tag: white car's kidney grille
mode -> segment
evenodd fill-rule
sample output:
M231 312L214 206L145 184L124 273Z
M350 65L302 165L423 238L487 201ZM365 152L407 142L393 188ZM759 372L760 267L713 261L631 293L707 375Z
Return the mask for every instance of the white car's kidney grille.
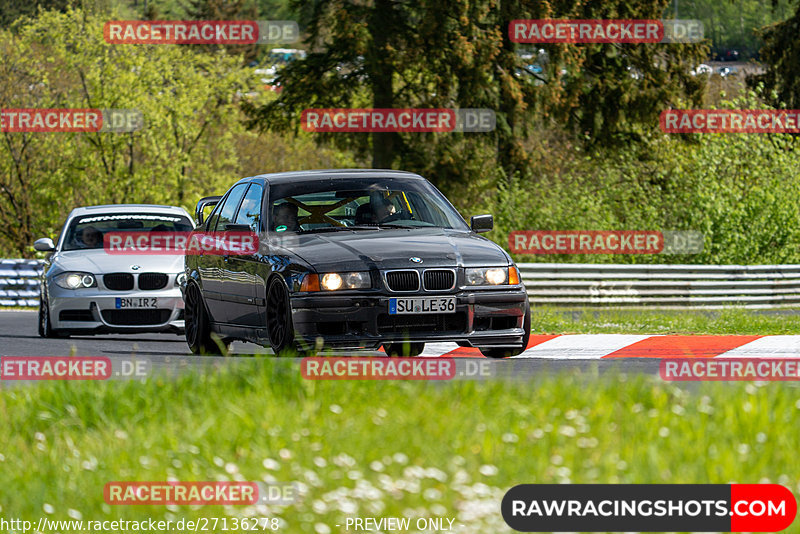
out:
M165 273L143 273L138 276L138 287L142 290L158 290L163 288L167 285L168 277Z
M107 289L118 291L125 291L132 290L134 286L134 279L132 274L128 273L111 273L103 276L103 282Z

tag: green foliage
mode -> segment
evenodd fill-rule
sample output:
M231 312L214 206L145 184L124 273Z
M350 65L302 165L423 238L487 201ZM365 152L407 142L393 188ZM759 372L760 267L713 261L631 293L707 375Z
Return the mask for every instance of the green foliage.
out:
M738 50L740 54L739 59L743 61L757 56L759 50L764 43L758 33L758 29L786 19L790 16L794 0L774 0L770 2L763 0L671 0L665 18L674 18L674 3L678 4L677 19L698 19L703 22L705 37L711 41L712 52L723 52L729 50Z
M798 335L798 325L792 321L787 321L786 312L774 313L735 308L718 311L693 310L668 311L633 309L560 309L553 307L536 307L532 311L532 332L542 334L629 334L670 335Z
M48 9L59 10L65 10L70 4L72 0L8 0L0 3L0 28L4 28L10 26L13 21L25 16L34 16L39 9L48 10Z
M146 127L134 133L0 133L0 256L30 256L32 240L45 235L55 236L69 211L77 206L107 203L163 203L192 208L199 197L223 191L244 172L255 173L294 169L307 165L325 167L354 164L346 155L318 149L309 140L260 136L244 130L239 105L241 98L263 98L246 92L259 86L252 73L241 67L241 59L222 52L206 53L186 46L132 45L109 45L104 42L102 29L105 18L73 10L44 12L35 19L19 22L12 32L0 32L0 108L64 108L133 109L142 111Z
M276 131L297 130L302 110L313 107L440 108L489 108L497 113L497 129L492 134L317 134L318 139L355 152L378 168L397 167L422 173L447 190L457 190L484 177L488 168L499 168L507 175L525 171L532 161L523 144L539 117L552 117L592 143L612 144L635 138L653 127L659 111L681 96L696 101L702 92L702 80L687 74L706 54L702 45L542 45L548 56L543 76L533 77L519 53L522 49L508 39L508 21L519 18L659 18L667 0L597 2L562 0L555 2L442 2L433 0L411 3L381 1L367 4L355 1L294 3L308 34L306 45L312 51L305 60L292 62L278 76L285 89L278 99L262 106L246 105L254 127Z
M521 261L545 261L632 263L728 263L761 264L800 263L800 209L796 200L800 194L800 177L796 172L798 161L797 140L790 135L714 134L697 134L687 140L663 134L652 138L647 146L636 145L612 151L596 150L589 152L565 143L552 153L542 155L543 164L526 176L516 175L506 183L501 182L496 196L472 211L486 210L495 213L496 229L489 235L505 246L510 230L695 230L705 234L705 249L701 255L561 255L518 256ZM727 103L727 108L747 108L760 107L751 92L745 99Z
M798 3L796 12L788 19L765 28L761 31L765 44L761 51L761 58L767 67L763 74L751 76L748 80L748 84L758 90L771 105L796 109L800 106L800 38L800 3Z
M238 59L221 54L197 54L187 48L175 46L108 45L103 39L103 19L70 9L66 13L44 12L37 18L19 25L15 34L0 33L0 46L4 50L0 94L3 108L114 108L141 110L146 126L135 133L3 133L0 148L0 182L4 196L0 198L0 215L4 221L0 248L22 253L38 235L53 235L69 210L78 205L133 202L166 203L192 206L197 198L232 181L237 163L232 137L241 130L235 94L248 86L245 73L238 68ZM21 223L9 229L9 220Z

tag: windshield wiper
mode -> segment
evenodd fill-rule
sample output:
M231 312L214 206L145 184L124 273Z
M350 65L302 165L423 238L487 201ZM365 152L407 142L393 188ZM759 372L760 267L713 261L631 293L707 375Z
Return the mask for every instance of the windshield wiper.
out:
M378 230L377 226L333 226L327 227L314 228L306 230L301 230L301 233L307 233L326 232L330 231L353 230Z
M403 229L424 228L428 228L433 227L436 225L428 223L423 225L412 224L412 225L392 223L379 223L378 226L382 228L396 228Z

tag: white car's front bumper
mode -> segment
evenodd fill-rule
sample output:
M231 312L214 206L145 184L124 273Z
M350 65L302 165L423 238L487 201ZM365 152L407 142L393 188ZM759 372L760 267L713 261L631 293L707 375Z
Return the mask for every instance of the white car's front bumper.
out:
M50 321L53 328L60 331L79 333L95 333L114 332L123 333L172 331L180 334L184 328L183 310L184 305L180 289L174 286L175 275L172 275L165 289L144 291L140 290L114 291L98 287L73 290L64 289L48 280L48 297Z

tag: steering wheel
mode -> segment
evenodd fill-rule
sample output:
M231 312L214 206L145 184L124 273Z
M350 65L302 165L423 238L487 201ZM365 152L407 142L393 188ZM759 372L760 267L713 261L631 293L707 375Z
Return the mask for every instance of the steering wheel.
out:
M379 224L391 222L396 221L402 219L404 214L402 212L400 213L396 213L389 215L382 220L381 220Z

